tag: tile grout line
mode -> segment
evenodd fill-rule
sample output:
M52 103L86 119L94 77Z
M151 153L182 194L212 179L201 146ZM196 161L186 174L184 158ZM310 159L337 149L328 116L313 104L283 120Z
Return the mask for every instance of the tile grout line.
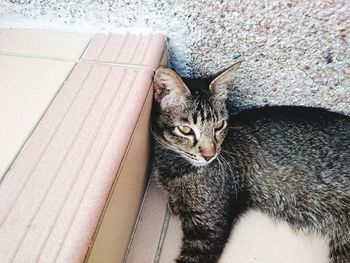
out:
M25 140L15 155L11 162L8 166L3 175L0 179L0 184L2 183L7 174L11 169L14 165L18 157L26 145L36 129L37 128L49 109L58 95L65 84L72 73L77 64L78 63L75 63L67 74L64 79L60 84L59 87L46 107L41 114L41 115L30 132L28 134Z
M160 263L160 258L163 247L165 240L165 239L169 225L171 214L168 207L166 207L166 212L165 217L164 219L162 228L160 238L158 244L157 250L155 256L154 262L152 263Z
M93 37L90 37L89 41L88 42L85 47L80 54L79 59L78 58L79 62L82 58L84 54L90 45L93 39Z
M113 63L116 63L120 56L121 52L122 51L129 36L129 33L127 33L123 39L122 45L120 47L117 53L117 57L113 60Z
M100 92L97 94L96 98L93 103L81 127L82 127L77 135L74 139L69 150L66 154L65 158L58 170L54 179L50 185L50 189L46 192L49 192L52 186L55 182L57 180L57 176L60 172L66 160L66 158L71 151L76 142L76 141L85 125L85 124L91 113L95 105L98 98L100 97L104 87L105 87L107 81L111 74L113 68L109 68L107 73L102 83L101 84ZM91 150L92 144L90 144L90 145L84 152L84 157L81 163L85 163L87 157ZM100 130L100 124L95 130L93 138L94 137L95 138ZM63 204L59 207L61 207L66 203L66 199L69 194L67 194L67 196L65 196ZM46 199L47 195L48 194L46 194L44 199L41 203L41 207ZM80 174L81 167L84 165L79 165L79 169L78 170ZM105 118L104 118L99 122L103 122ZM76 180L73 180L73 186L74 184ZM59 209L59 215L61 210L62 209ZM58 218L57 216L55 222L56 222ZM112 101L113 97L109 100ZM105 110L105 112L108 108L108 106ZM118 90L117 88L116 93ZM51 233L51 229L50 232L48 233ZM94 141L94 139L91 140Z
M120 63L104 61L99 61L91 60L80 58L76 60L72 59L67 59L56 57L51 57L35 55L29 55L18 53L5 53L0 51L0 56L20 57L24 58L43 59L54 61L66 62L77 63L82 62L94 64L105 65L132 68L147 70L151 70L149 71L155 72L156 69L152 67L139 64ZM74 65L73 69L76 66Z
M87 158L90 153L93 146L93 143L98 135L100 134L101 128L103 124L105 121L107 114L111 109L113 102L119 91L119 87L113 92L103 113L103 117L100 121L94 132L94 136L93 137L92 142L86 151L85 157L84 158L79 166L78 170L76 174L78 175L73 181L71 187L72 190L74 186L75 186L79 176L81 173L82 168L86 162ZM67 202L67 201L71 194L71 192L72 191L68 192L64 199L64 201L61 205L59 210L56 216L56 221L55 219L54 224L51 225L50 232L51 233L55 226L59 217L60 217L63 209ZM112 71L112 69L110 69L108 75L107 74L105 81L101 84L104 86L109 76ZM121 84L126 73L126 69L121 78L118 83ZM46 247L48 236L47 236L43 245L41 251ZM40 258L40 254L38 259L37 257L38 262Z
M101 51L100 49L98 56L97 54L97 61L98 61L105 50L107 45L108 45L109 40L110 41L112 35L113 34L109 33L107 38L105 42L102 47Z
M43 56L39 55L29 55L21 53L11 52L6 52L0 51L0 55L3 56L12 56L19 57L30 58L43 59L54 60L68 62L76 62L76 60L72 59L56 57Z
M132 64L131 63L133 60L136 54L140 44L142 37L141 35L138 35L138 39L134 50L131 57L128 62L128 64Z
M39 206L35 209L35 213L34 214L31 218L29 223L30 227L34 221L37 217L37 215L41 209L52 187L56 181L57 180L57 176L60 172L66 161L68 156L76 142L94 106L97 98L98 98L111 71L111 69L109 69L102 83L100 88L94 97L94 98L88 111L84 116L83 120L80 126L78 131L72 140L65 152L65 154L63 158L60 162L60 164L58 168L55 172L55 176L50 181L47 188L43 196L40 200ZM27 228L25 232L23 234L18 245L14 255L13 254L12 260L14 260L18 253L25 239L30 231L30 228Z
M127 263L128 257L129 256L132 245L133 242L135 237L138 226L141 220L143 210L144 210L145 203L149 193L153 179L151 168L149 172L151 175L148 180L147 185L138 213L133 229L128 245L125 255L123 263Z
M1 229L8 216L11 212L13 208L24 188L27 184L31 176L31 175L36 169L41 159L45 153L47 149L48 148L61 125L72 106L76 98L81 91L82 87L86 81L86 80L92 69L91 65L86 75L83 80L83 81L77 90L74 94L73 98L70 102L67 108L59 122L54 132L51 136L48 142L41 153L40 153L39 157L36 161L34 166L27 177L24 181L19 192L17 194L15 200L9 210L5 217L4 217L2 221L0 219L0 229Z
M148 188L151 182L151 176L149 176L146 186L144 189L144 193L140 204L138 213L135 219L134 225L133 228L125 254L124 258L123 263L126 263L127 258L130 248L129 246L131 246L130 239L133 238L134 232L135 230L136 232L136 227L139 219L139 215L141 215L141 212L140 212L143 208L144 199L146 198L145 194L148 190ZM106 205L107 205L107 207L110 202L110 194L114 191L115 187L116 186L120 176L116 176L106 201L105 206L101 214L100 221L103 216L104 218ZM133 139L135 134L134 131L128 141L127 147L125 152L128 153L130 147L130 143ZM149 91L146 96L142 104L142 105L141 109L143 109L145 106L146 101L149 95ZM140 111L138 115L135 126L136 124L137 126L140 119L142 114L142 110ZM85 263L86 259L90 256L91 249L86 255L84 261ZM124 158L123 158L119 167L118 170L123 166L124 162ZM147 174L150 175L151 173L151 169L149 166L147 169ZM99 229L101 225L99 223L95 231L99 231ZM138 74L135 70L134 73L136 78ZM133 80L132 85L134 85L135 81L134 82ZM91 240L95 240L94 238ZM129 93L127 94L130 94L130 90Z
M73 71L76 67L78 63L78 61L72 61L70 62L74 62L74 64L66 75L62 82L60 83L59 87L50 101L47 106L43 111L39 119L36 123L33 128L28 134L28 135L18 151L17 152L11 162L8 166L0 180L0 185L8 173L15 163L18 157L22 151L43 118L60 92L63 87L66 83L68 79L71 75ZM79 57L79 61L80 61L83 55L90 44L92 40L91 36L88 42L85 46ZM9 56L23 57L25 56L19 53L15 56L16 53L4 53L0 51L0 55ZM26 56L25 57L32 58L30 55ZM51 60L53 60L48 57L46 58Z
M154 72L156 71L156 69L148 66L142 65L133 64L121 63L117 63L105 61L94 61L82 59L83 60L81 60L77 62L82 62L94 64L103 65L116 66L130 68L139 69L148 70Z
M79 203L75 210L73 217L70 221L68 230L65 231L65 235L64 238L60 244L60 248L57 254L56 254L54 262L57 262L57 259L60 255L64 245L67 236L71 230L72 226L81 206L81 203L85 196L90 185L92 179L98 167L100 161L104 154L113 132L115 130L118 120L119 119L115 116L118 115L122 112L121 111L115 112L114 113L112 125L109 128L108 135L103 144L102 150L99 156L97 161L94 166L93 171L89 176L89 178L82 195L79 199ZM121 110L126 102L131 90L134 86L135 80L136 82L137 72L134 72L135 76L130 82L131 84L131 89L129 90L123 105L120 108Z
M149 41L148 39L147 45L141 60L140 63L143 63L145 59L146 55L146 54L153 39L153 36L155 35L151 35L150 37L149 35ZM164 46L162 54L164 51L165 46ZM159 63L160 65L160 60ZM161 58L160 59L161 61Z

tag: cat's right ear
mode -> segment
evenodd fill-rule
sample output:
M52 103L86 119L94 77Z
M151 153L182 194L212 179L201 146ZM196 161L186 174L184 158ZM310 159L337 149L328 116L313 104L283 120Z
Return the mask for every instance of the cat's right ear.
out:
M160 105L163 110L168 107L181 105L181 103L184 103L184 99L191 94L189 90L178 74L170 68L165 66L162 66L157 69L154 76L153 83L154 88L155 92L154 97L155 99Z
M239 68L241 64L244 61L239 61L237 62L218 74L214 80L210 83L209 88L209 89L215 97L220 99L222 100L226 100L228 95L228 85L232 80L233 79L236 72Z

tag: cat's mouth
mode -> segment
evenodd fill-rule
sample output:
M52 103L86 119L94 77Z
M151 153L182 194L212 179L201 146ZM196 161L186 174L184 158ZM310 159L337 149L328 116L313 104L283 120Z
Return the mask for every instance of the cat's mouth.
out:
M181 152L186 159L193 165L198 167L201 166L205 166L212 162L212 161L216 159L217 155L216 153L210 160L202 160L198 159L196 155L186 152L182 151Z

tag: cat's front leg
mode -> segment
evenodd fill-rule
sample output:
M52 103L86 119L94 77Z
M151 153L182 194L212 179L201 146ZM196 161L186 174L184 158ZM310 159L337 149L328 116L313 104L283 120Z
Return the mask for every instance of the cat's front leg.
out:
M350 261L350 243L348 243L342 244L333 240L331 241L330 242L330 262L335 263L349 263Z
M208 212L187 212L189 213L180 212L180 218L182 223L183 237L181 252L180 256L176 260L177 263L214 263L218 261L229 235L230 229L230 219L227 211L220 211L208 208Z

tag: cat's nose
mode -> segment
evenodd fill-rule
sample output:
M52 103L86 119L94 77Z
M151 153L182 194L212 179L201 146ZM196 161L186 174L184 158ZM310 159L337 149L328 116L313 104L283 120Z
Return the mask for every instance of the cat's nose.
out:
M203 145L199 146L199 150L202 156L206 161L210 161L216 154L216 149L214 143L210 142L207 142Z
M210 161L215 155L215 152L214 154L202 155L203 157L206 161Z

